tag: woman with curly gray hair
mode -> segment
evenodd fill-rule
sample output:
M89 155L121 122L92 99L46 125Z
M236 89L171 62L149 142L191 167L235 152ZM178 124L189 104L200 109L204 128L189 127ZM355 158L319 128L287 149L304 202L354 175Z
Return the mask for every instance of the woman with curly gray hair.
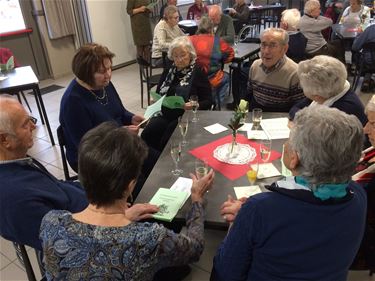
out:
M294 176L276 182L266 187L271 191L258 194L251 197L244 203L233 200L223 203L222 216L234 218L227 236L214 259L214 266L211 280L326 280L345 281L348 270L358 250L364 230L366 211L366 197L364 189L350 179L361 155L363 136L363 129L357 118L333 108L323 107L307 107L296 114L294 125L285 146L283 161L286 167L291 170Z
M292 120L297 111L304 107L322 105L336 108L346 113L355 115L361 122L363 126L366 124L367 120L364 110L364 106L356 94L350 88L350 84L347 80L347 73L344 64L335 58L323 55L314 57L313 59L303 61L298 64L297 72L302 89L306 98L301 101L292 107L289 113L290 120Z

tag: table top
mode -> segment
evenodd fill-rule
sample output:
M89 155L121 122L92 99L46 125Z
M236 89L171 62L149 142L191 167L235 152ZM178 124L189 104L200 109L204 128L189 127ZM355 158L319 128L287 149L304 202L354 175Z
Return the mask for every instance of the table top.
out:
M189 173L194 172L195 161L195 157L187 151L206 144L231 134L230 130L214 135L205 130L203 127L219 122L222 126L227 126L229 120L232 116L233 112L229 111L198 111L199 122L195 123L190 122L186 138L189 143L184 148L179 165L184 171L182 177L189 177ZM206 218L205 223L207 228L218 228L225 229L227 224L220 215L220 207L230 193L236 199L233 187L238 186L248 186L250 185L245 175L233 181L230 180L217 171L213 187L206 195L207 202L206 207ZM170 188L178 177L172 175L171 171L174 165L170 155L168 142L165 148L137 198L135 202L142 203L149 202L153 196L160 187ZM174 221L179 222L184 222L186 212L190 209L191 203L189 198L184 206L176 216ZM272 149L281 153L283 144L286 140L272 140ZM263 113L263 119L282 117L287 117L287 113ZM273 183L278 177L274 177L256 181L264 191L263 185ZM170 139L181 139L180 133L177 127ZM280 158L272 162L279 171L281 171L281 165ZM239 132L239 134L247 134L244 132Z
M280 9L284 9L287 7L284 5L268 5L252 6L250 5L248 6L250 10L265 10Z
M351 26L346 26L342 24L333 24L332 27L333 32L334 32L342 39L353 39L361 33L362 32L357 30L359 29Z
M178 24L179 25L187 27L193 27L197 26L197 22L194 20L181 20L183 21L179 21Z
M31 67L32 66L26 66L22 67L18 67L13 69L12 71L4 73L5 76L8 77L7 79L0 81L0 91L5 92L12 92L12 90L19 91L32 88L34 85L38 85L39 81Z
M234 61L242 61L249 57L258 53L260 49L260 45L257 43L240 43L242 42L238 43L235 49L235 52Z

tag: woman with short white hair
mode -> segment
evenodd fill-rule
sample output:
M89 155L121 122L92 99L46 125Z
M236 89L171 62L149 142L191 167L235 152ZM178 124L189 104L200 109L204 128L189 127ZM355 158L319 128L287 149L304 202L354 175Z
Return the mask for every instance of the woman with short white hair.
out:
M330 107L334 107L349 114L355 115L361 122L363 126L366 124L367 120L364 110L364 106L356 94L350 88L350 84L347 80L347 72L343 63L332 57L321 55L309 60L303 61L298 64L297 72L302 89L306 98L292 107L289 113L290 120L292 120L297 111L304 107L322 105Z

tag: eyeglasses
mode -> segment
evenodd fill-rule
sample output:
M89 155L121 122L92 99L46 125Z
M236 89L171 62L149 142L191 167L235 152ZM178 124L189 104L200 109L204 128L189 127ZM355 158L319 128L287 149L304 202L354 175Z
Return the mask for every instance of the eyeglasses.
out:
M274 42L270 43L261 42L260 44L260 48L263 49L264 49L268 47L270 49L274 49L280 46L279 45L279 44Z
M35 125L36 125L38 120L36 120L38 119L32 116L29 116L29 120Z
M173 19L178 20L179 18L179 16L174 16L176 17L171 17L168 19Z

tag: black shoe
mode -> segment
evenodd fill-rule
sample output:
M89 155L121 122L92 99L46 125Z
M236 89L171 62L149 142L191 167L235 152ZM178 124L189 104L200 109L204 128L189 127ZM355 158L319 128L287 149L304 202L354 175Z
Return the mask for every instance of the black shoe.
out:
M235 104L233 101L232 103L228 103L226 104L226 108L229 110L234 110L235 108Z

